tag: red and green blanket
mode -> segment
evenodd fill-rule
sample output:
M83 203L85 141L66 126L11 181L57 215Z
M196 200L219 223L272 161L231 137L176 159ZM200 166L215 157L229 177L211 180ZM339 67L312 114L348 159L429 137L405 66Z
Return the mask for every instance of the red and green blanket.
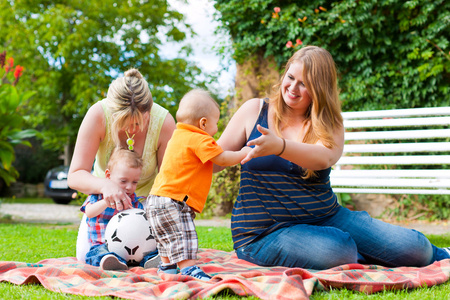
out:
M331 288L344 288L370 294L384 290L409 289L440 284L450 280L450 258L422 268L410 267L388 268L372 265L350 264L322 271L280 267L260 267L237 258L234 253L202 249L199 255L199 266L214 278L209 283L181 275L157 274L155 269L144 269L136 267L126 271L105 271L98 268L78 262L75 258L62 258L48 259L35 263L13 262L0 262L0 282L10 282L17 285L28 284L40 284L47 289L57 292L91 296L113 296L128 299L181 299L209 297L227 289L238 295L245 296L254 296L264 299L307 299L316 290L327 290Z

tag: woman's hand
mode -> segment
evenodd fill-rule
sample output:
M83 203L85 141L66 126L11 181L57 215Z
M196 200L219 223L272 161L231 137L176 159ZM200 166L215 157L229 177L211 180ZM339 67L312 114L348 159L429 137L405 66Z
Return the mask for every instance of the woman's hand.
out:
M248 142L246 146L255 146L247 155L242 161L242 163L246 163L253 158L275 154L276 155L282 152L284 145L283 139L279 137L274 133L268 129L261 126L257 124L257 129L262 135L259 137Z
M127 209L132 208L131 200L129 196L124 192L122 188L121 188L111 180L107 180L102 188L103 198L109 207L119 210L119 211Z

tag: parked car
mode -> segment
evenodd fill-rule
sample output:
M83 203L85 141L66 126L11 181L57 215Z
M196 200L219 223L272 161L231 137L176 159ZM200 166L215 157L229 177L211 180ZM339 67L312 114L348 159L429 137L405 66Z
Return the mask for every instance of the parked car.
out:
M67 179L69 168L69 166L58 166L48 171L46 175L44 183L45 187L45 196L52 198L55 203L62 204L68 204L77 197L77 191L70 188L67 183Z

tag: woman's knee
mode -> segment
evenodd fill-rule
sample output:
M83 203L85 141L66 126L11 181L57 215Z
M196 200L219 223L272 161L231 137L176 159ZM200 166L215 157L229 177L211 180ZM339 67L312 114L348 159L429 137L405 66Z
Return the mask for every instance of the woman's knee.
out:
M320 236L318 239L307 241L307 239L301 247L297 245L291 249L290 253L293 257L287 261L291 261L291 265L287 265L290 267L299 267L311 269L329 269L341 265L351 263L356 263L358 258L358 253L356 244L349 234L341 231L336 230L333 234Z
M314 264L311 268L316 269L327 269L335 267L340 265L352 263L357 263L358 259L358 252L357 247L355 242L348 233L340 232L333 236L329 243L322 249L315 249L319 255L314 256L316 257Z
M402 266L417 266L419 267L428 265L433 262L434 252L433 246L429 240L422 233L415 230L411 230L415 238L406 239L406 240L403 244L398 246L401 254L397 261L397 265Z
M327 269L344 264L357 262L357 249L355 243L349 234L333 228L328 228L313 226L300 230L297 228L286 228L279 232L273 233L248 245L236 250L238 257L256 264L266 266L276 266L297 267L315 269Z

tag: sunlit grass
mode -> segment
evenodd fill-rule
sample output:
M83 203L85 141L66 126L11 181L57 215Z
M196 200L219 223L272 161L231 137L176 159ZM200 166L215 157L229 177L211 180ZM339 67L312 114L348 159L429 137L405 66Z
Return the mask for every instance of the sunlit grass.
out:
M47 258L68 257L74 257L77 232L77 225L13 224L0 224L0 261L18 261L34 263ZM387 291L370 295L343 289L336 289L326 292L314 292L311 298L315 300L330 299L375 299L379 300L396 299L450 299L450 283L448 282L442 285L412 290L394 291ZM111 297L95 297L79 296L52 292L39 285L32 285L18 286L8 283L0 283L0 299L118 299ZM224 227L197 227L200 248L209 248L227 251L232 251L231 229ZM450 246L450 235L443 236L429 235L431 242L438 246ZM259 299L255 297L240 297L232 294L231 290L226 290L217 295L212 299Z
M26 204L30 203L33 204L55 204L55 202L50 198L40 197L36 198L28 197L19 198L11 197L0 197L0 206L2 202L3 203L8 203L13 204L11 203ZM77 200L73 200L68 204L71 205L78 205Z

